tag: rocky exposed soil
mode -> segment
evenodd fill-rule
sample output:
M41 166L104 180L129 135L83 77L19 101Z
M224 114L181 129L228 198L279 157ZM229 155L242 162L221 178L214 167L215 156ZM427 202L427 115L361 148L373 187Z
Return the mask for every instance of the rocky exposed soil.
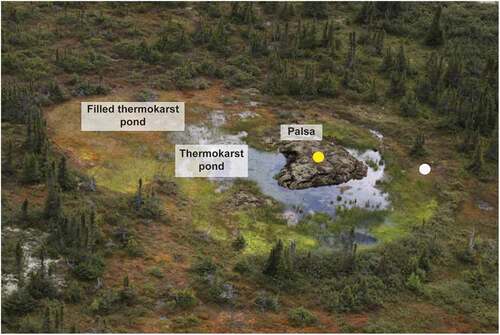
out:
M367 175L367 166L362 162L353 157L347 150L333 143L324 141L318 143L307 141L301 142L292 142L281 145L279 149L286 157L287 163L275 177L278 181L279 185L292 189L306 189L306 188L341 184L347 182L352 179L361 179ZM316 151L322 151L325 156L325 160L320 163L315 163L312 159L312 154Z

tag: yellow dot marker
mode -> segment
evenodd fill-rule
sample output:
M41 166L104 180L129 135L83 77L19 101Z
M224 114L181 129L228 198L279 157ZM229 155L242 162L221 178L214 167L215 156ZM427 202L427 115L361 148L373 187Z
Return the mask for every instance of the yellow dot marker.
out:
M323 162L325 158L324 153L320 151L317 151L313 153L312 158L315 163L319 163Z

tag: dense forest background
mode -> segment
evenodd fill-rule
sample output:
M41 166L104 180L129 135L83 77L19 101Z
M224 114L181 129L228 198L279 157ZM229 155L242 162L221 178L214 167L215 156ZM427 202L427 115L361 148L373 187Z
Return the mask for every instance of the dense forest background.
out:
M324 331L361 332L452 331L496 332L498 327L498 242L497 238L498 102L498 8L496 3L327 2L137 3L3 3L2 13L2 278L12 278L17 286L8 294L2 290L2 326L4 332L172 331ZM380 126L395 143L386 154L393 183L386 186L408 206L412 206L412 185L402 183L403 171L419 160L443 161L444 169L433 189L438 204L428 220L415 219L408 208L409 231L368 250L358 250L352 239L338 250L303 250L275 235L271 246L259 254L243 253L250 243L243 234L219 243L200 236L195 229L176 226L176 216L162 205L188 203L173 180L138 180L134 194L123 194L100 188L94 179L78 167L70 152L52 141L43 112L67 101L107 95L126 87L138 87L136 100L151 100L157 91L206 91L219 85L229 92L259 91L270 106L305 106L314 110L333 105L360 105L385 112ZM141 234L145 221L168 227L176 247L171 264L144 268L151 257L146 240ZM494 208L488 215L464 213L480 194L488 194ZM247 326L221 319L219 315L245 313ZM108 265L118 259L132 260L134 267L112 271ZM257 212L259 220L277 222L274 207ZM253 145L265 147L259 140L266 125L259 125L248 139ZM187 273L182 285L173 284L169 272ZM356 123L363 117L350 109L341 116ZM367 214L340 215L347 225ZM342 145L361 140L351 134L339 138ZM150 277L139 285L134 271ZM315 231L313 219L303 230ZM103 283L103 275L115 278ZM286 122L295 116L280 116ZM163 187L169 192L152 192Z

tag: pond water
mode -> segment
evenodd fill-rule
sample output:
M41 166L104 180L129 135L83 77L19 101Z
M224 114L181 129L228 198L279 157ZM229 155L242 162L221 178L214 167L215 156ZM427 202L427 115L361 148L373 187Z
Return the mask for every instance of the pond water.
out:
M386 209L389 205L388 194L383 192L376 187L376 183L384 177L384 166L381 160L380 153L372 150L361 152L351 149L347 150L355 157L364 162L371 161L366 177L360 180L354 180L338 185L327 186L297 190L291 190L279 185L274 177L286 163L285 157L280 152L263 152L249 147L249 178L258 184L263 193L283 203L287 208L285 215L289 223L293 224L298 222L303 215L318 212L325 212L334 218L337 206L341 206L349 208L358 207L369 209Z
M290 225L297 224L304 215L322 212L334 217L338 206L349 208L356 207L365 208L369 210L381 210L389 208L390 204L388 194L377 188L377 182L383 180L385 167L384 163L379 152L374 150L359 151L354 149L347 149L351 154L368 166L367 176L360 180L352 180L344 184L297 190L291 190L279 185L274 177L286 163L285 156L278 152L268 152L249 147L249 179L256 182L264 194L271 197L280 202L286 207L283 216ZM247 133L227 134L219 128L224 122L222 111L214 111L208 119L208 124L187 125L184 132L170 133L170 140L176 144L244 144ZM372 243L377 241L361 229L356 232L356 239L361 243ZM225 178L212 178L221 185L216 189L221 193L231 185L231 179ZM383 137L379 132L370 131L375 137L382 141Z

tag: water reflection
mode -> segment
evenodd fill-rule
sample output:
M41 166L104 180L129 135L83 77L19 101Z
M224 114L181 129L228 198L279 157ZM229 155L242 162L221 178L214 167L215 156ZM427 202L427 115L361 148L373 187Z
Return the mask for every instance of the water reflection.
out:
M270 196L286 205L287 209L285 214L290 224L296 222L305 214L312 214L316 212L326 212L334 218L337 206L341 206L349 208L358 207L369 209L386 209L389 205L388 194L383 192L376 187L376 183L383 178L385 167L381 159L380 153L372 150L361 152L352 149L348 150L352 155L365 163L369 162L367 176L360 180L352 180L344 184L297 190L291 190L279 185L274 177L286 163L286 158L279 152L264 152L249 147L249 178L258 184L263 193Z

